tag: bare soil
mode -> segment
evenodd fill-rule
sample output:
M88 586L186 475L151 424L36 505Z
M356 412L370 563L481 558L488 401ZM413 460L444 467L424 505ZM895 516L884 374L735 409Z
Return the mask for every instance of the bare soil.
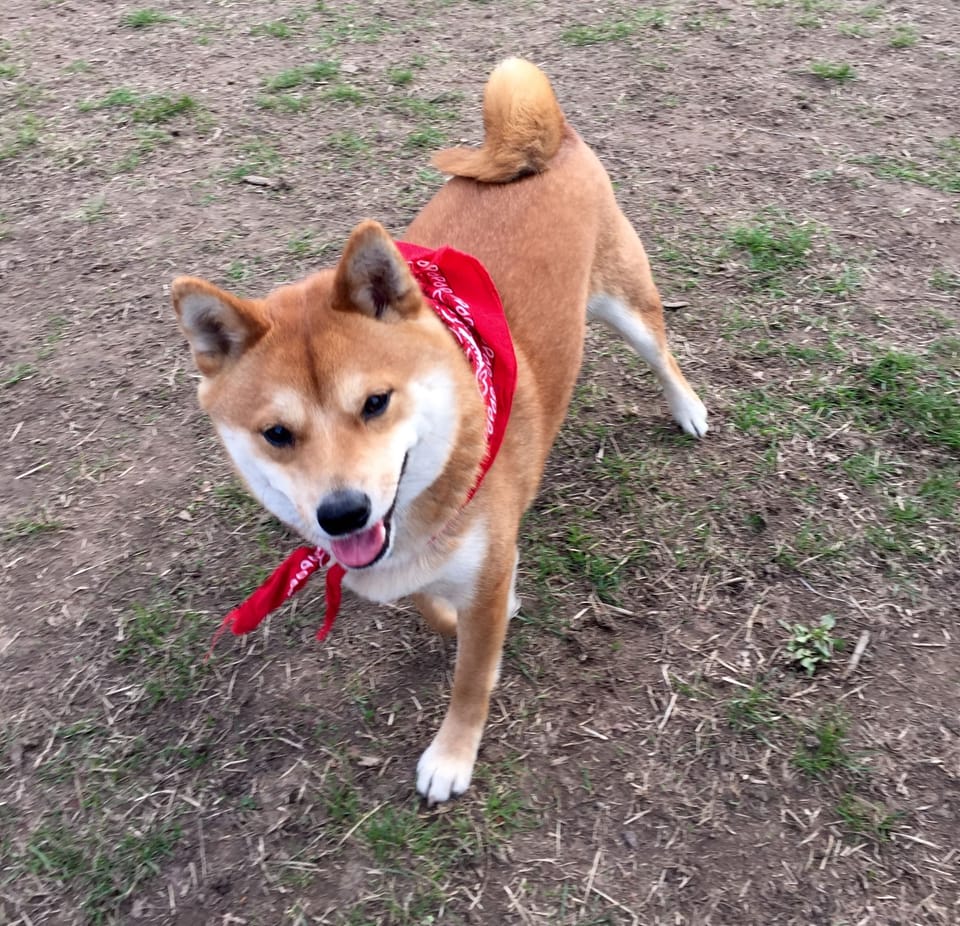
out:
M353 924L561 923L696 926L959 923L960 713L958 626L960 139L956 110L960 9L937 0L677 0L653 5L405 0L390 4L162 0L150 11L108 2L5 0L0 15L0 555L0 923ZM608 334L591 330L581 383L521 544L522 611L514 624L474 787L459 803L429 811L413 795L413 766L443 714L453 650L419 625L407 603L383 609L350 599L328 644L314 644L321 582L246 641L226 640L207 665L202 654L218 621L296 542L237 486L194 399L196 378L167 301L169 279L185 271L252 295L334 260L351 226L371 215L399 234L441 180L427 165L433 147L480 138L479 96L487 71L507 54L527 55L550 74L568 117L606 163L624 208L648 245L680 363L710 408L712 432L699 444L676 433L651 375ZM790 661L791 642L830 613L839 647L804 671Z

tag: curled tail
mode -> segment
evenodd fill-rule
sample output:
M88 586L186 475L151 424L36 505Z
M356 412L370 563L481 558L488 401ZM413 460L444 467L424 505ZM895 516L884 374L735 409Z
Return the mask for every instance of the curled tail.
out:
M524 176L546 170L548 160L559 150L565 125L565 120L549 81L543 72L530 62L517 58L510 58L501 63L490 76L484 92L483 117L485 132L484 143L480 149L454 148L438 151L431 161L442 172L489 183L506 183Z

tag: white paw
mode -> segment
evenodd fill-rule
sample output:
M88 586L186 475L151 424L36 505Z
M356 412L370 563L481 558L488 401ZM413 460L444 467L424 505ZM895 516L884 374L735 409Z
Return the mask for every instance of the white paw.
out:
M435 740L420 757L417 768L417 791L427 800L428 806L446 801L465 792L470 785L474 763L473 757L467 760L442 753Z
M708 432L707 411L704 405L695 394L683 392L667 398L669 403L673 417L685 433L701 439Z

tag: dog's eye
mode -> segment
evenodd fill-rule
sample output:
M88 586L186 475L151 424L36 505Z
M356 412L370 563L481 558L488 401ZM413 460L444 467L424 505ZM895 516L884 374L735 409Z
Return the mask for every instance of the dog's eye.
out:
M292 445L294 440L293 435L289 429L281 425L275 425L264 430L261 434L267 442L276 447L288 447Z
M368 397L365 402L362 411L362 416L366 421L376 417L382 414L388 406L391 395L390 391L379 394L375 394Z

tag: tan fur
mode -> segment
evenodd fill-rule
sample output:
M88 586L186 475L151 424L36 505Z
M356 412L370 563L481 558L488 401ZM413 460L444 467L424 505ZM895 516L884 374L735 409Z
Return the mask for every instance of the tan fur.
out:
M339 265L256 301L240 301L193 277L175 281L174 303L203 375L199 399L218 425L249 434L258 462L291 488L294 527L304 531L324 491L357 484L386 498L400 483L397 460L386 450L415 408L405 386L433 369L448 377L455 394L455 443L441 473L411 504L384 564L348 572L347 586L376 600L410 592L430 626L459 638L450 711L419 765L418 788L431 803L461 792L470 779L506 632L520 519L536 493L545 461L564 417L580 366L587 304L598 299L598 316L625 335L653 366L683 427L702 436L707 415L667 349L661 304L642 245L618 207L604 169L562 115L546 77L530 63L511 58L492 73L484 98L485 142L479 151L456 149L439 153L434 163L455 175L412 222L404 238L427 247L453 246L482 260L498 288L508 317L518 362L517 394L503 446L478 495L462 507L483 454L482 407L467 361L421 297L384 230L374 223L364 222L353 232ZM284 414L297 417L298 437L295 449L275 450L256 437ZM392 388L396 395L383 419L357 420L364 396ZM223 344L221 357L208 348ZM206 300L221 300L213 312Z

